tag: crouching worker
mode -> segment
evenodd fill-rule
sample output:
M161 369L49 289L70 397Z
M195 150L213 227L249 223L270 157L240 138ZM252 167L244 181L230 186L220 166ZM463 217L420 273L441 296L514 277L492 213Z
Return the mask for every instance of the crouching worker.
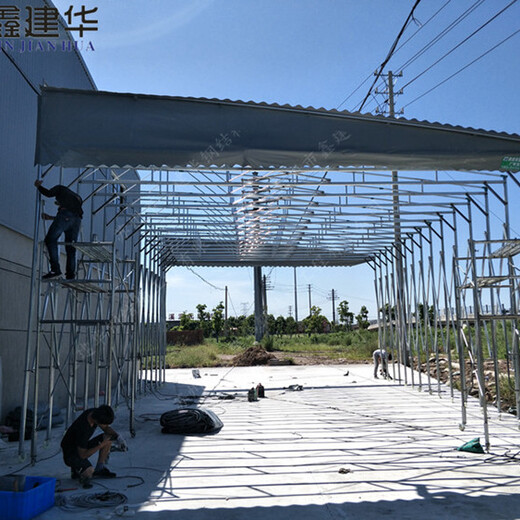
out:
M92 488L91 479L96 476L108 478L113 478L117 475L104 466L108 459L113 441L117 442L122 451L126 451L126 444L119 434L110 427L114 419L114 413L111 407L107 405L102 405L97 408L87 409L75 420L67 430L62 440L61 445L65 464L71 468L71 477L79 479L84 488ZM98 460L95 468L91 465L89 458L97 452ZM104 433L91 438L98 426Z
M388 361L392 361L392 352L387 353L385 349L378 349L373 352L374 370L374 378L378 379L378 374L377 376L379 366L381 363L381 373L384 378L391 379L391 377L388 372Z

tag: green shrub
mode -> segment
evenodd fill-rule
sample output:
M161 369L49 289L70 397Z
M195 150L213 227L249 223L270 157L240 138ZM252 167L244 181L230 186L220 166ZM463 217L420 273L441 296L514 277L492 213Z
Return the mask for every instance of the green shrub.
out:
M268 352L272 352L274 349L274 341L272 336L265 336L262 340L262 345L264 349Z

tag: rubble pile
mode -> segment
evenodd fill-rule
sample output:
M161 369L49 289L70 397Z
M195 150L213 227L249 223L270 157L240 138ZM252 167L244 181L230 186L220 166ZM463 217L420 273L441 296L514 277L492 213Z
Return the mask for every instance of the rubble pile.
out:
M270 360L275 358L275 356L267 351L260 345L254 345L250 347L242 353L236 356L232 360L231 365L236 366L250 366L265 365L269 364Z

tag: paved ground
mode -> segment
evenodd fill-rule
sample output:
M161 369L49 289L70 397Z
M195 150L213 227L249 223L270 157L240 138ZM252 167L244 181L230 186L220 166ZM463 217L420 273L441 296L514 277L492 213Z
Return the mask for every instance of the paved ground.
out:
M168 370L167 380L158 393L140 399L137 404L138 425L136 438L129 439L130 452L112 454L110 465L122 478L98 483L128 496L129 514L147 520L178 518L185 520L243 520L394 519L520 519L520 460L507 458L520 452L520 433L512 416L499 417L492 411L490 428L492 445L490 454L473 454L456 451L457 447L475 437L483 439L481 414L474 399L469 404L468 425L464 431L459 430L460 414L458 401L453 402L448 394L438 395L372 378L370 365L338 366L317 366L225 368L200 369L200 378L194 378L191 370ZM202 396L201 406L215 411L225 426L216 436L183 436L161 434L158 422L154 421L161 413L179 406L179 395L184 403L194 401L189 397ZM55 476L60 490L77 487L56 453L59 439L56 431L56 439L39 451L39 457L51 457L23 470L24 474ZM41 520L83 518L119 518L114 508L67 510L57 506L40 516ZM0 450L0 475L19 468L22 464L16 459L14 446ZM251 403L247 401L247 389L259 382L266 387L266 399ZM69 500L74 495L105 491L100 485L90 490L75 490L58 493ZM115 427L124 430L128 412L119 408ZM221 400L216 397L223 391L238 395L235 400ZM302 391L291 391L287 387L297 384L304 386Z

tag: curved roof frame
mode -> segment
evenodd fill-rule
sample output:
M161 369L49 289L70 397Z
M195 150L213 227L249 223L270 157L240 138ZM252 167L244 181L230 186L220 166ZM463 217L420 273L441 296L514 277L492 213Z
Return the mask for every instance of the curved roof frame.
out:
M80 182L92 186L98 211L108 205L116 205L120 219L117 232L128 238L138 231L145 240L145 248L153 251L165 269L177 265L200 266L350 266L367 262L393 245L399 235L415 234L443 216L451 215L456 207L465 208L469 197L475 201L481 200L489 189L501 190L504 175L478 172L460 172L457 176L444 172L401 173L397 179L391 172L367 171L295 171L165 170L138 170L140 180L136 181L133 169L119 170L111 168L112 176L96 178L96 167L82 174ZM100 190L100 186L110 186L109 190ZM133 194L126 202L125 193Z

